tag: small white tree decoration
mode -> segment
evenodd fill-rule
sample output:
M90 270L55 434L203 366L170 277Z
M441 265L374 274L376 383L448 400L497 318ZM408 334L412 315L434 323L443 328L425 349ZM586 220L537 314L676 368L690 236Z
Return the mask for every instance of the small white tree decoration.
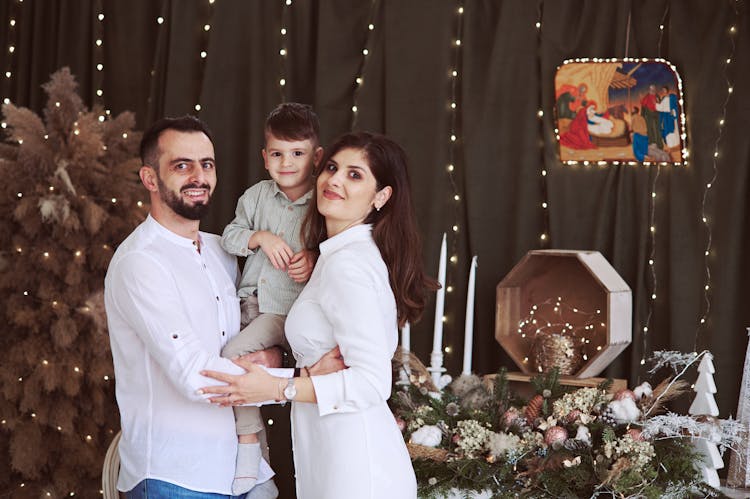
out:
M718 416L719 412L714 396L717 391L713 378L715 371L712 360L713 356L706 351L698 367L698 376L692 390L696 392L696 396L688 411L692 415ZM720 453L712 435L705 435L700 437L692 439L697 451L702 454L703 460L699 466L704 482L713 487L718 488L721 484L716 470L725 467Z

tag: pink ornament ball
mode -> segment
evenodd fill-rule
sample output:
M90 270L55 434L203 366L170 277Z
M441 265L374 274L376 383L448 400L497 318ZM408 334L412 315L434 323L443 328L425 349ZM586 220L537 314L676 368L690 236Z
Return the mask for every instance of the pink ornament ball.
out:
M637 400L635 393L632 390L628 389L622 389L617 391L614 395L614 399L617 400L622 400L626 398L629 398L633 400Z
M573 409L566 417L565 415L565 421L568 423L572 423L578 420L582 414L583 413L579 410L577 409Z
M407 426L406 421L399 417L396 417L396 423L399 429L402 433L404 432Z
M552 426L546 430L544 435L545 443L550 446L556 447L562 444L568 437L568 433L566 429L562 427L558 426Z

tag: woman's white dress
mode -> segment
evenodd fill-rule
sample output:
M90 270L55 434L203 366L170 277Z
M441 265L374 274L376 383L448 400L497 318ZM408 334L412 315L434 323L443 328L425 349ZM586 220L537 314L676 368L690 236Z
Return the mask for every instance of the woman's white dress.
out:
M370 225L357 225L323 242L320 247L320 256L309 281L290 311L286 323L286 336L299 366L310 366L337 344L349 368L329 375L312 377L318 403L293 402L291 412L297 499L415 499L417 490L414 472L402 436L386 403L391 391L391 359L397 345L398 337L395 300L388 279L388 270L372 237Z

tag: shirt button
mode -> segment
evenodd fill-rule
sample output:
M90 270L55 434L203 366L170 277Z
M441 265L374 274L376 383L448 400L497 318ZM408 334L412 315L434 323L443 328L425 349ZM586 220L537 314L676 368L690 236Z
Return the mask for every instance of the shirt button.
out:
M225 331L221 331L221 335L224 336L225 336Z
M293 206L288 206L288 210L291 211L293 211L294 207L293 209Z
M216 296L216 300L219 301L220 301L220 300L219 296Z
M178 339L178 334L173 334L172 337L174 339Z
M333 410L338 410L338 406L334 405L333 408Z

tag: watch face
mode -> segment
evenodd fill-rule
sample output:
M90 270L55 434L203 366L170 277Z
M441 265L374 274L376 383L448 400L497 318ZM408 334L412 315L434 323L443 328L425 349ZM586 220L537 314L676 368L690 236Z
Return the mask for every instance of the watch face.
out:
M289 400L293 400L296 395L297 391L295 385L294 387L294 382L293 378L291 378L288 383L283 392L286 399Z

